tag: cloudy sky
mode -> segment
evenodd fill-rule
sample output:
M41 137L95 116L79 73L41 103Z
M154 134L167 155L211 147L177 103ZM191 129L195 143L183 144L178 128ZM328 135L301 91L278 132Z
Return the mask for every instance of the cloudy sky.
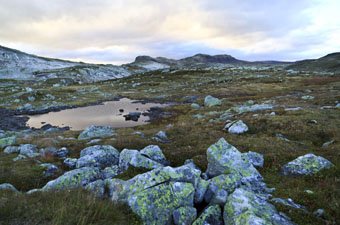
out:
M171 58L180 58L193 55L197 53L216 54L230 54L238 58L248 60L294 60L308 58L317 58L331 52L340 51L340 0L156 0L0 0L0 44L5 46L40 55L81 61L119 64L132 61L138 55L164 56Z

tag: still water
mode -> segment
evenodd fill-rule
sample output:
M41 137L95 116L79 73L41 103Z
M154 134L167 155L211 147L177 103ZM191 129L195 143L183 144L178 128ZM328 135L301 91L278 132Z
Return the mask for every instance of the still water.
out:
M29 116L29 121L28 119L27 125L32 128L41 128L43 125L48 124L55 126L63 127L68 126L73 130L81 130L85 129L88 125L108 125L117 128L126 127L130 127L147 124L150 117L142 115L146 112L152 107L163 107L167 106L166 104L148 103L143 104L127 98L123 98L118 101L113 101L105 102L100 105L90 106L64 110L57 112L52 112L44 114L38 115ZM126 121L124 116L130 112L141 112L142 114L137 121Z

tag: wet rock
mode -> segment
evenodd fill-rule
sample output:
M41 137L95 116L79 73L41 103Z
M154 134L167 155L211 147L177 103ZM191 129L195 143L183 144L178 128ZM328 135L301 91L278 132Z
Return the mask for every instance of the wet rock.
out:
M103 168L115 165L118 165L119 159L119 154L118 150L111 146L107 145L98 145L94 146L88 147L82 150L80 154L80 158L77 161L76 166L77 168L86 167L98 167Z
M160 131L152 138L155 140L162 143L169 143L170 141L167 136L166 132L162 131Z
M141 192L136 193L128 198L128 204L134 213L135 213L142 219L145 224L153 224L158 225L167 224L171 224L173 212L178 208L186 206L193 207L194 192L194 188L192 184L188 183L178 182L171 182L168 184L164 183L157 186L151 187Z
M2 148L13 145L16 143L16 136L10 136L12 137L1 138L0 141L0 148Z
M39 166L43 167L45 169L44 174L44 176L49 177L55 176L58 172L59 171L58 167L53 164L49 163L44 163Z
M66 158L63 162L68 168L72 169L76 168L77 159L75 158Z
M204 210L200 216L194 221L193 225L209 225L207 224L216 225L223 225L222 215L222 211L219 205L213 205L209 206L205 209Z
M191 108L195 110L199 110L200 109L200 105L196 103L192 103L191 106Z
M103 179L106 179L113 178L121 173L121 171L119 167L120 166L115 165L114 166L108 167L106 167L103 171L102 169L101 175Z
M85 167L81 168L69 171L64 174L56 179L48 182L42 189L43 191L56 190L74 189L75 188L85 187L88 184L96 180L100 179L100 172L98 168L90 167Z
M149 145L140 151L141 154L163 165L167 165L168 163L162 151L159 146L155 145Z
M306 207L296 203L290 198L286 199L278 198L274 198L270 200L274 203L280 204L296 209L300 209L304 211L307 211Z
M224 211L223 216L225 224L256 224L260 225L264 224L287 225L293 225L293 223L286 217L281 214L276 210L274 206L267 202L267 199L261 195L256 194L250 191L240 188L238 188L229 196L227 202L224 207Z
M333 166L331 162L324 158L313 154L306 154L306 155L298 157L298 158L294 160L283 166L282 171L284 175L311 175L315 174L324 169L327 169Z
M85 139L99 138L110 137L116 134L113 128L109 126L96 126L92 125L88 127L78 136L78 139L82 140Z
M253 166L262 168L264 164L264 159L263 155L256 152L248 151L250 152L244 153L242 154L242 158L243 160L248 162L252 164Z
M209 95L205 97L204 104L207 107L219 106L223 103L222 102L220 99L213 97Z
M18 146L8 146L4 149L4 153L9 154L19 153L20 151Z
M28 144L24 144L19 146L19 150L20 154L30 158L32 158L36 157L40 155L38 152L37 146L36 145Z
M234 121L229 123L225 125L224 130L227 130L229 133L234 134L241 134L247 132L249 128L248 127L242 120L237 120L239 121Z
M4 184L0 184L0 191L6 191L19 192L12 184L6 183L2 183Z
M136 121L136 123L139 119L141 115L141 112L130 112L129 114L125 115L124 116L126 121L131 121L129 120Z
M196 218L197 216L197 212L196 208L188 206L184 206L186 207L181 207L173 211L173 220L175 225L191 225Z
M100 198L104 198L105 194L105 182L102 180L99 180L92 182L86 185L85 188L87 190L94 194L96 197Z

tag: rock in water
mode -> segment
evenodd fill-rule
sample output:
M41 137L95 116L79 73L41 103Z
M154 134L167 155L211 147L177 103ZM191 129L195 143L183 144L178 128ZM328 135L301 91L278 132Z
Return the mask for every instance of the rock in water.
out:
M132 120L133 121L137 122L139 119L141 115L141 112L130 112L129 114L125 115L124 116L126 121Z
M134 212L142 219L145 224L156 225L162 225L171 224L173 211L179 208L186 206L193 207L194 198L194 194L195 190L192 184L188 183L178 182L171 182L168 184L161 184L157 186L148 188L143 191L130 196L128 199L128 203L132 210Z
M327 169L333 166L331 162L324 158L310 153L303 156L301 156L283 166L282 171L284 175L311 175L315 174L324 169Z
M220 99L213 97L209 95L205 97L204 104L207 107L219 106L223 103L222 102Z
M227 130L229 133L234 134L241 134L247 132L249 129L247 125L241 120L237 120L239 121L234 121L225 125L224 130Z
M230 224L241 225L245 224L260 225L270 224L281 225L294 225L288 218L277 211L274 206L267 202L267 199L261 195L258 195L250 191L240 188L238 188L229 196L227 202L224 207L224 211L223 216L225 224Z
M88 147L82 150L80 154L80 158L77 161L76 166L77 168L86 167L98 167L102 168L109 167L114 165L118 165L119 159L119 152L114 147L107 145L98 145L94 146Z
M72 170L67 172L61 176L54 180L48 182L42 189L43 191L56 190L64 190L77 188L84 187L88 184L100 178L100 172L98 168L90 167L83 167L83 168Z
M78 136L78 139L83 140L83 139L100 138L109 137L115 135L114 129L112 127L108 126L96 126L92 125L88 127Z

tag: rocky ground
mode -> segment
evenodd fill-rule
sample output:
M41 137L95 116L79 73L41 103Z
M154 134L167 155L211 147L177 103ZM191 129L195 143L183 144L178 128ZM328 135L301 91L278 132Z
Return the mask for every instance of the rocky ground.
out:
M115 80L84 84L75 84L62 78L37 81L0 80L0 105L2 109L0 140L0 224L211 224L339 224L340 180L339 134L340 120L340 76L333 73L316 73L285 70L280 66L241 66L235 67L153 71ZM120 97L126 97L143 101L174 103L158 114L150 124L138 127L116 129L92 126L84 131L73 131L54 128L42 130L30 130L22 126L24 118L12 123L14 114L28 114L98 103Z

